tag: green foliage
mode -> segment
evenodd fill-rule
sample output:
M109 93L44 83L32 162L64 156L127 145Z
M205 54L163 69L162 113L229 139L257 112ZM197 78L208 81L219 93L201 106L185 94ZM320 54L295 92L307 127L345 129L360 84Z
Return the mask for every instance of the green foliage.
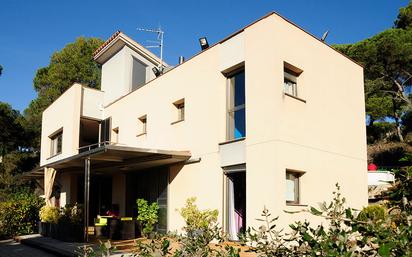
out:
M384 192L384 195L387 200L389 200L387 204L390 208L396 208L408 213L412 213L412 166L407 167L392 171L395 173L396 181L388 191ZM408 153L402 160L403 161L408 162L412 162L412 153Z
M57 224L60 218L60 213L59 208L52 206L43 206L40 210L39 214L40 218L41 221L44 222L48 223Z
M0 238L9 238L17 235L28 234L34 233L37 226L37 222L39 221L39 211L41 207L45 202L37 196L31 193L27 190L21 190L23 191L16 192L8 198L0 202Z
M410 29L412 26L412 1L410 1L408 5L406 7L402 8L400 8L398 16L396 21L395 22L395 26L396 28L405 29Z
M194 197L187 199L186 204L180 211L181 216L184 218L186 225L185 230L189 232L200 230L205 230L217 222L218 210L202 210L204 211L199 210L195 203L196 199L197 198Z
M365 84L365 92L366 112L369 116L371 121L369 126L374 126L373 121L378 120L382 120L388 117L395 120L396 128L396 132L398 140L403 141L402 126L401 119L404 114L412 110L412 103L410 95L410 89L412 85L412 29L398 29L410 26L411 12L411 2L406 8L402 8L396 22L397 28L386 30L372 37L354 44L344 45L335 45L334 48L350 57L364 66Z
M142 227L142 231L145 236L149 235L154 230L154 226L158 221L158 212L159 208L158 203L154 202L149 205L148 203L149 202L144 199L137 199L136 204L137 202L138 212L137 221L139 221Z
M99 240L99 243L97 248L93 248L93 247L89 245L79 246L76 254L80 257L108 257L113 256L113 254L117 251L116 247L112 246L110 241L103 242Z
M34 88L38 94L37 98L32 101L29 106L24 112L24 125L33 138L32 144L36 148L40 148L41 120L41 115L44 109L46 108L74 83L80 83L83 85L98 89L100 88L101 68L93 59L93 52L104 42L97 38L89 38L79 37L76 41L67 45L60 51L54 53L51 58L49 65L38 70L34 79Z
M379 205L369 205L371 206L364 207L362 211L359 214L357 218L360 221L368 221L373 222L384 221L386 218L386 209L383 207Z
M18 111L13 109L9 104L0 101L0 128L2 128L0 132L0 156L3 156L9 152L17 150L19 147L26 146L25 139L26 139L24 131L22 124L22 117Z
M134 256L149 257L154 257L152 256L161 257L167 256L171 254L170 250L170 240L165 237L161 237L155 236L156 237L152 239L147 243L141 240L137 240L135 241L136 245L134 252L135 252Z
M82 206L76 203L73 205L66 205L65 207L61 208L59 218L59 222L69 223L76 224L82 224L83 222L83 210Z

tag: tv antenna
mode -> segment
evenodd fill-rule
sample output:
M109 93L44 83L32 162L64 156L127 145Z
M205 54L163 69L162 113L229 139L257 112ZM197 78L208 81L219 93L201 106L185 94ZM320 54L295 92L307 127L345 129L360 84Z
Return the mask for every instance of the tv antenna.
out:
M163 48L164 32L159 25L159 28L155 29L149 29L141 28L137 28L138 31L140 31L152 33L156 33L157 35L157 40L147 40L147 42L152 43L154 44L152 45L144 46L147 48L160 48L160 58L161 62L159 66L159 68L162 68L163 66Z
M329 30L327 30L323 35L321 39L322 42L326 42L325 41L329 33Z

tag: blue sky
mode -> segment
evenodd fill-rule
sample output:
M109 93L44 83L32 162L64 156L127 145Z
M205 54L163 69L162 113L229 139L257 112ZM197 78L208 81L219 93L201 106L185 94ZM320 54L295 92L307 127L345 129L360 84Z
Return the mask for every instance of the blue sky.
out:
M127 1L87 0L73 0L67 1L45 0L30 1L24 0L1 0L0 9L0 63L4 69L0 81L0 101L8 102L16 109L23 111L36 95L32 83L36 70L48 64L51 54L60 49L80 36L107 38L115 31L119 29L145 45L145 40L152 39L151 35L137 31L136 27L155 28L160 24L165 32L164 58L170 64L176 64L179 55L190 57L199 51L198 38L207 35L210 45L271 11L276 11L311 33L319 37L327 30L331 31L326 41L330 44L356 42L371 36L392 26L400 7L406 6L409 0L241 0L234 1L224 0L194 1L196 0L153 1L131 0Z

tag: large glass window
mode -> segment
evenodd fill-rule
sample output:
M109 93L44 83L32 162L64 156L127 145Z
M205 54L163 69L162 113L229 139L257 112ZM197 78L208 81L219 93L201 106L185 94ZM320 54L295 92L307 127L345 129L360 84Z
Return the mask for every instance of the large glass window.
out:
M229 140L241 138L246 136L246 130L245 107L245 71L241 70L233 74L228 77L229 90L228 94L229 98L228 105L228 138Z

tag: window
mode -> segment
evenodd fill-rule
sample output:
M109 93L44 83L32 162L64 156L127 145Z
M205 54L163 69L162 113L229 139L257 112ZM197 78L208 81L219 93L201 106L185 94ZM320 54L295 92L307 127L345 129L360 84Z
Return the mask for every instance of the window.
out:
M286 173L286 203L289 204L300 204L300 177L304 174L301 172L299 172L287 170Z
M284 93L291 96L298 97L298 78L302 72L302 70L292 65L285 62L284 63Z
M228 76L228 115L227 134L228 140L231 140L245 137L246 135L245 105L245 72L243 68L241 71L238 71Z
M100 128L100 143L110 143L111 139L111 117L110 117L101 121Z
M147 115L145 115L139 118L140 127L140 131L141 131L138 135L138 136L143 135L147 133Z
M185 103L184 99L180 99L182 100L177 101L174 103L173 104L175 107L177 111L176 117L177 115L177 120L171 124L173 124L182 121L184 121L185 117Z
M63 131L61 128L61 130L57 132L50 136L51 144L50 156L54 156L60 154L61 154L62 150L62 139Z

